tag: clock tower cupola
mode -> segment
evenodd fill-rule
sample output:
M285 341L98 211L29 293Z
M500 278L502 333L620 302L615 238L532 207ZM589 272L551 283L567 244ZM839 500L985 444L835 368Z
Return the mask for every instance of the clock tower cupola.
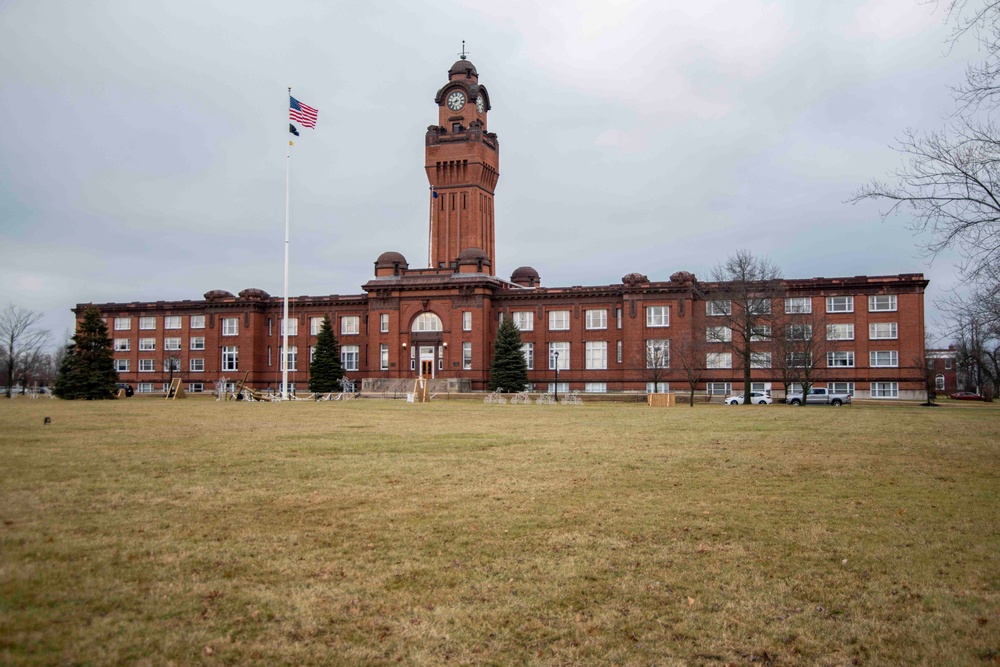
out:
M463 49L462 57L448 71L448 82L436 93L435 102L439 106L438 124L429 126L425 138L425 169L431 186L428 261L431 268L448 268L454 264L466 249L480 249L485 259L481 267L483 272L495 275L494 194L499 175L499 148L496 135L487 131L487 118L490 108L490 99L486 88L479 84L479 75L474 65L467 59Z

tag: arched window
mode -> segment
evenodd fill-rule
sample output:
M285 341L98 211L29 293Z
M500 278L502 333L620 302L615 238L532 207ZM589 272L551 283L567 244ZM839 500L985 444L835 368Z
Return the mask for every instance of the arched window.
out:
M439 332L443 330L442 321L436 314L428 312L420 314L413 322L411 329L412 332Z
M936 391L945 391L945 376L942 374L938 374L935 379L935 387Z

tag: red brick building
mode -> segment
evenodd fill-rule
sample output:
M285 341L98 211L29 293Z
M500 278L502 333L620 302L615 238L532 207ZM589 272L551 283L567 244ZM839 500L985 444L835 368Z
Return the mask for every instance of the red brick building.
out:
M530 380L537 390L553 390L558 372L559 391L603 392L660 390L687 391L689 375L683 368L696 359L697 391L718 394L742 391L743 369L724 341L736 334L719 325L727 308L727 284L704 283L682 270L659 282L638 274L626 274L621 284L567 288L545 287L533 267L517 267L508 279L496 276L494 196L499 176L499 141L486 127L491 100L472 63L462 58L450 68L446 84L437 92L438 120L425 134L425 169L431 186L427 268L412 268L401 254L387 251L376 259L373 279L362 286L363 294L291 297L289 324L289 380L302 392L308 385L309 352L324 315L332 318L348 376L375 391L389 391L422 375L459 390L484 390L499 318L510 316L521 329ZM812 381L867 398L923 398L919 361L923 354L925 280L921 274L783 280L766 298L770 324L753 334L753 388L783 394L788 359L796 356L780 343L808 332L816 362ZM218 377L246 378L252 387L278 389L281 379L282 299L250 287L236 294L212 289L201 300L98 304L115 342L115 358L121 378L144 392L163 391L172 364L189 391L209 391ZM77 305L78 316L88 304Z

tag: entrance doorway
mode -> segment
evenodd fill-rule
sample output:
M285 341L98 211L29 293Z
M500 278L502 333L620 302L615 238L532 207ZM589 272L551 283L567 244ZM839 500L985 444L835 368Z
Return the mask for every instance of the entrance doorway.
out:
M420 373L418 377L434 379L435 375L435 346L419 346L419 365Z

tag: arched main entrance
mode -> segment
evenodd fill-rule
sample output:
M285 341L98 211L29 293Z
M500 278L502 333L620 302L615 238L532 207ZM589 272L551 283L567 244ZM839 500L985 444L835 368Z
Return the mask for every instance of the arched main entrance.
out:
M441 318L433 312L423 312L414 319L411 325L411 370L417 371L418 377L433 379L437 377L437 371L443 369L444 346L443 341L443 324Z

